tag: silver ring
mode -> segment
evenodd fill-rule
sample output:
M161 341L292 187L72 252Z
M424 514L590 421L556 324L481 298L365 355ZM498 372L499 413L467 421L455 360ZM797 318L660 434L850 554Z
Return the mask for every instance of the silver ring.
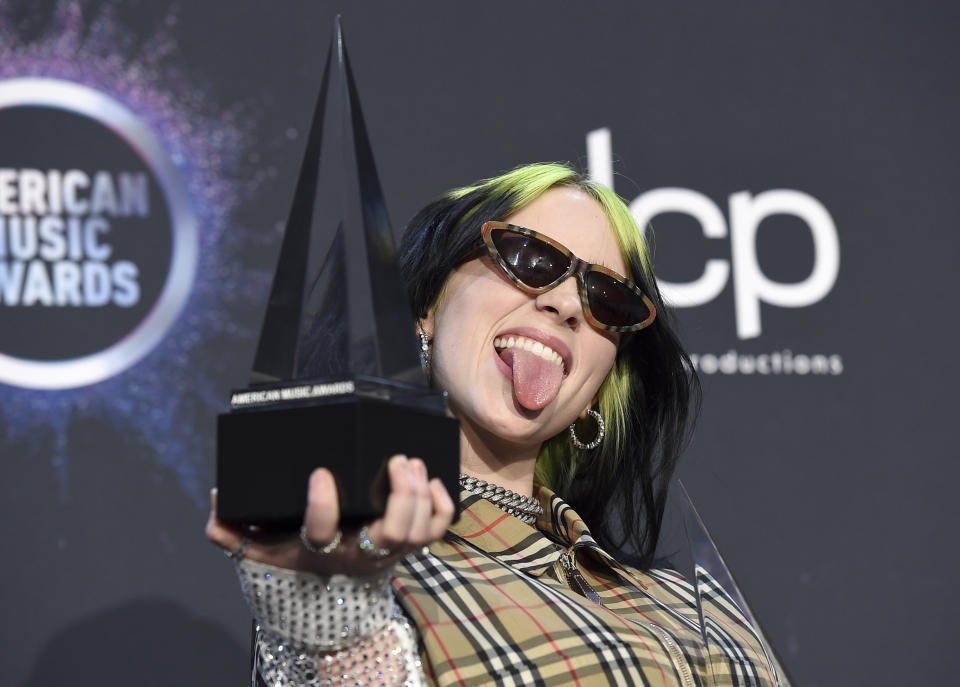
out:
M361 529L358 535L358 545L360 549L364 554L377 559L388 557L392 552L387 548L380 548L375 546L370 539L368 535L368 525L364 525Z
M243 559L248 548L251 542L249 538L243 537L240 544L236 550L232 551L225 550L224 553L227 558L234 560L238 562Z
M342 541L342 531L338 528L332 541L322 546L316 544L310 540L307 534L306 526L301 526L299 536L303 546L312 553L325 555L334 552Z

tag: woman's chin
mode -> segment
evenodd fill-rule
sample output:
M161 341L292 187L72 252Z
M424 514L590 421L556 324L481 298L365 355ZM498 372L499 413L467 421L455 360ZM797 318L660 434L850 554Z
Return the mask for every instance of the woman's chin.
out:
M565 429L566 425L557 421L557 398L540 409L530 409L521 404L513 392L513 385L504 379L502 384L487 394L471 394L465 403L456 398L457 394L450 394L449 404L452 414L460 420L464 433L482 436L485 443L537 448L542 443Z
M563 427L558 429L547 427L545 413L549 413L549 407L540 410L532 411L517 404L504 409L504 412L482 418L479 427L498 442L518 447L527 447L539 449L540 444L556 435Z

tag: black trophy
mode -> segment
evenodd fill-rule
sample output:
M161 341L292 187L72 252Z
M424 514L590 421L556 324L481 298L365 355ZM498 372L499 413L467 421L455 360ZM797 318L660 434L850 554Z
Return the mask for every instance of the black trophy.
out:
M453 497L459 492L459 423L447 414L445 395L428 387L417 347L415 325L399 275L393 237L344 44L338 17L263 323L249 388L232 392L230 412L218 416L217 437L218 516L223 522L283 530L299 528L305 510L308 475L321 465L335 473L339 491L342 523L356 524L382 515L389 486L384 465L396 452L424 459L430 475L441 479Z

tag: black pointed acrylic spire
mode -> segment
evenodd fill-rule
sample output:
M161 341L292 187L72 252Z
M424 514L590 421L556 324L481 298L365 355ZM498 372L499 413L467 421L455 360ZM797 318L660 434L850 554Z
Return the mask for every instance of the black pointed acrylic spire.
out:
M360 375L426 386L415 341L414 324L396 262L394 241L345 46L341 24L338 16L328 57L263 324L252 373L252 382L321 378L342 378Z
M413 320L396 263L394 243L343 40L338 17L280 254L253 368L251 387L231 393L230 412L218 415L217 436L218 515L223 522L296 532L302 523L308 477L320 465L332 470L338 487L341 522L356 525L383 515L388 491L387 460L398 452L423 459L430 475L440 478L451 495L457 493L459 466L459 422L448 415L444 393L428 387L421 367Z

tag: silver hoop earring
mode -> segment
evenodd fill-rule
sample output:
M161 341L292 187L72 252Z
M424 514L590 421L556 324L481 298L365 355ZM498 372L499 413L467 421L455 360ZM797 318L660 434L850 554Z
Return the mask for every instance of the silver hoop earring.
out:
M420 340L420 356L421 364L429 380L431 376L431 343L429 338L422 328L418 327L417 330Z
M580 441L576 434L575 427L576 421L569 426L571 441L575 447L584 450L590 450L599 446L605 435L605 423L600 413L592 409L588 409L587 414L591 416L597 424L597 432L595 437L590 443L586 444Z

